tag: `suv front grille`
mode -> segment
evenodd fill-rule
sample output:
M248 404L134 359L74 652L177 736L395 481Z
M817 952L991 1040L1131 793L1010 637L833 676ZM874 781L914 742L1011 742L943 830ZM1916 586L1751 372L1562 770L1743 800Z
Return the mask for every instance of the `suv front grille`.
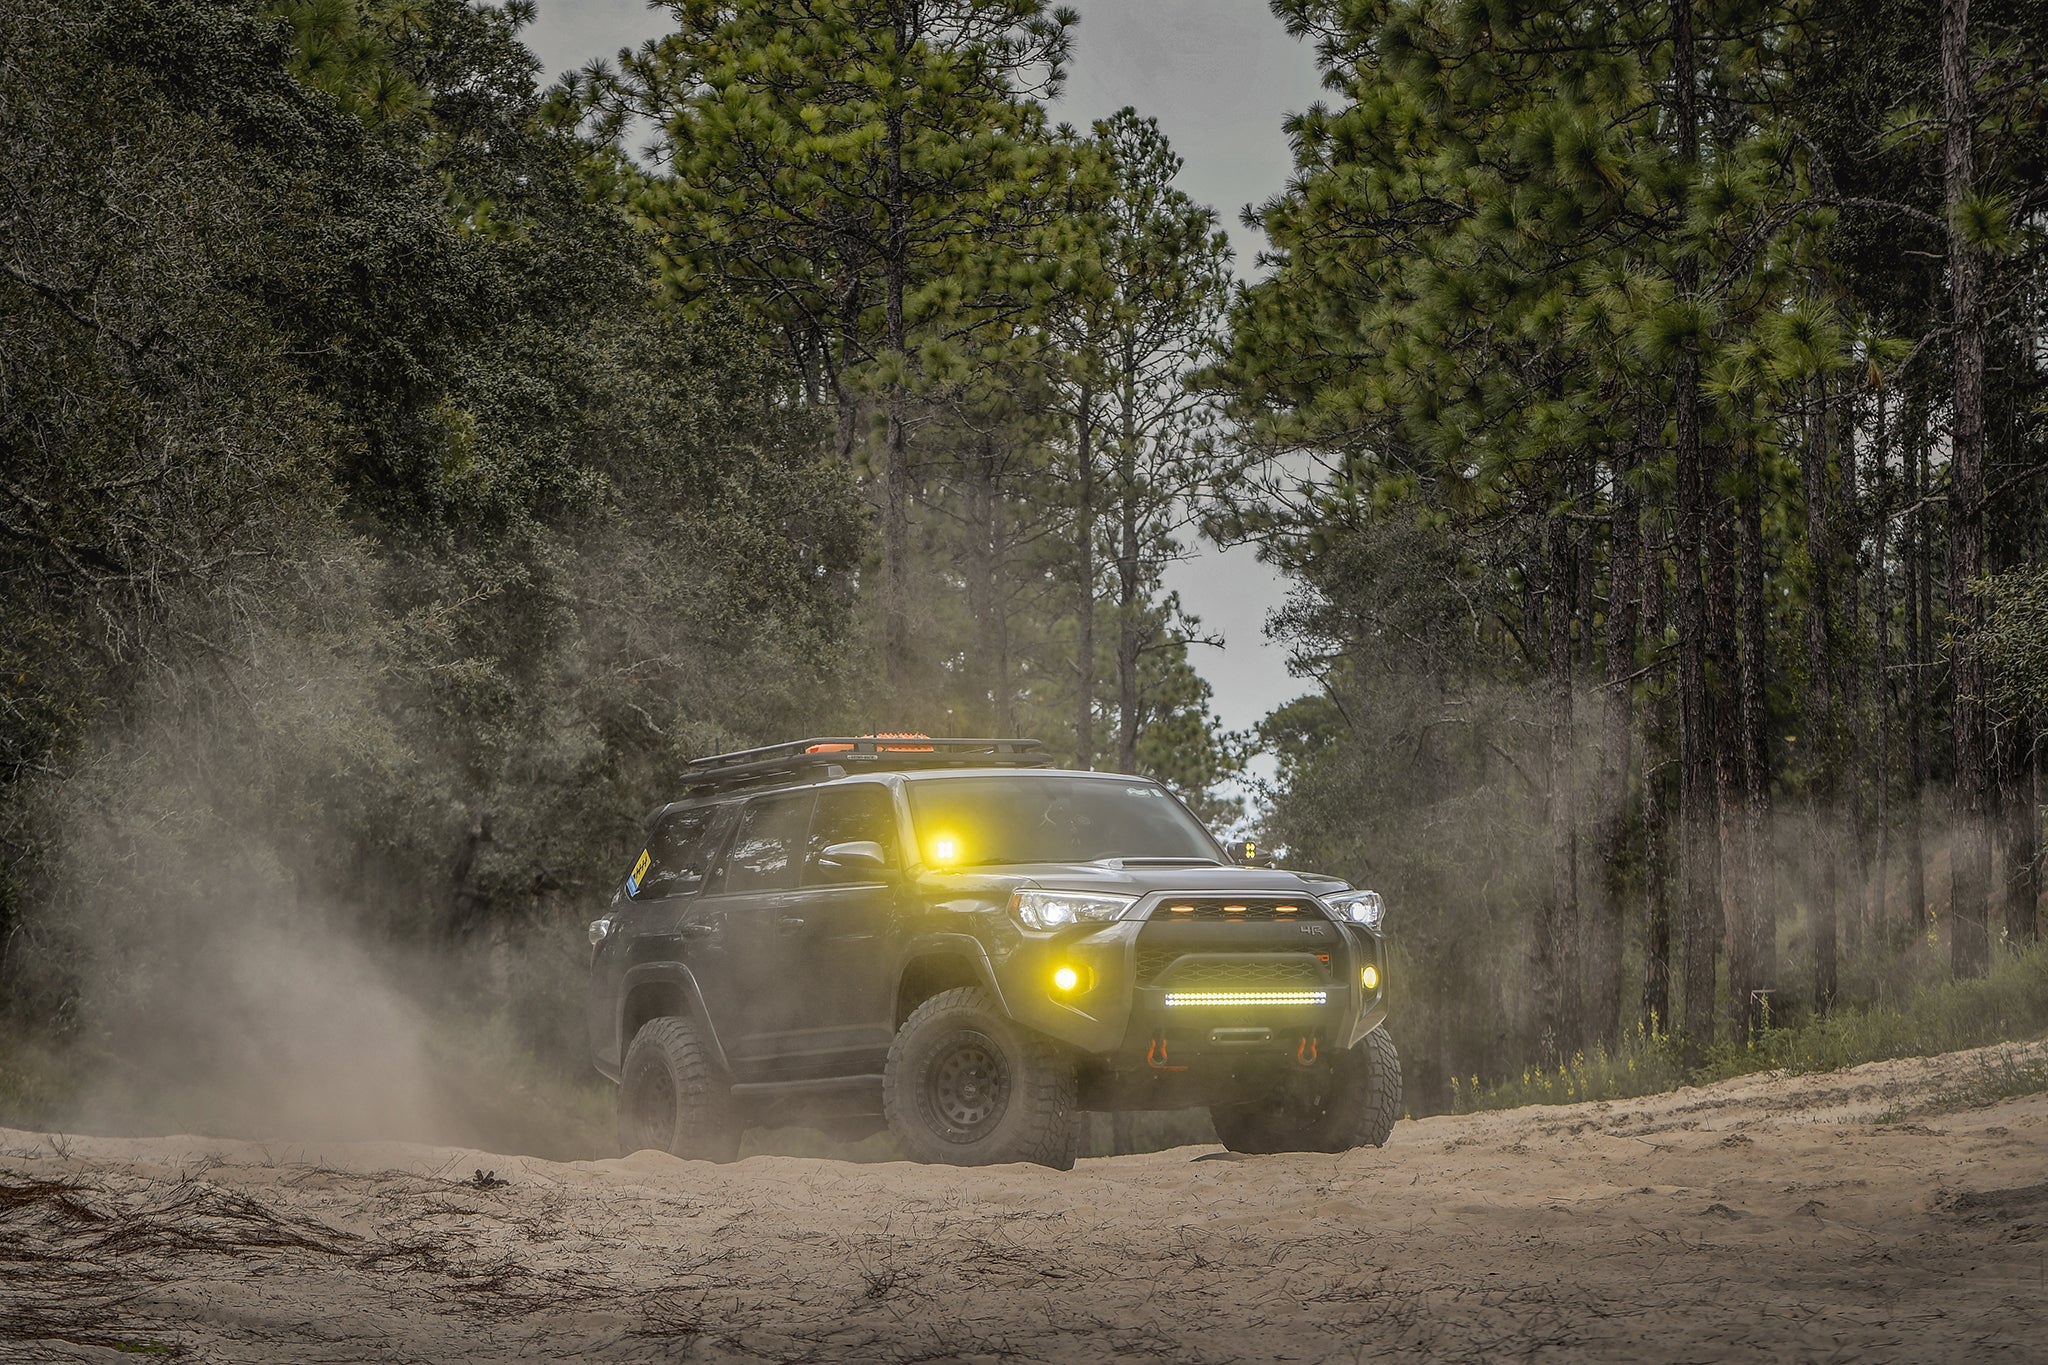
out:
M1169 896L1159 901L1149 916L1153 922L1254 922L1327 921L1327 917L1309 897L1239 896L1200 895L1196 896Z
M1142 947L1137 951L1135 966L1136 984L1151 985L1170 972L1172 986L1178 989L1208 989L1278 987L1325 984L1328 978L1326 964L1290 945L1251 953L1233 953L1228 956L1212 956L1177 948Z

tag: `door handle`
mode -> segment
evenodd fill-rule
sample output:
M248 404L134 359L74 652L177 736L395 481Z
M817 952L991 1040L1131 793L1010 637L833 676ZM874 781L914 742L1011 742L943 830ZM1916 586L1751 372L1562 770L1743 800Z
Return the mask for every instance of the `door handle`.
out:
M679 925L678 932L684 938L702 939L714 935L717 931L715 925L695 922L687 922Z
M794 933L804 928L808 922L806 918L799 916L783 915L776 918L780 932L787 934Z

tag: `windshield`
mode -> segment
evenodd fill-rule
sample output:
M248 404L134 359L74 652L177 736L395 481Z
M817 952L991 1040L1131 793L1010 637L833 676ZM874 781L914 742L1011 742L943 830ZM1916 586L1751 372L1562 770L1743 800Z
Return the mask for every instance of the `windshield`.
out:
M1081 862L1112 858L1180 858L1216 861L1220 851L1198 821L1174 798L1157 785L1137 780L1027 775L922 779L906 784L918 840L926 861L937 866L971 866L1047 862Z

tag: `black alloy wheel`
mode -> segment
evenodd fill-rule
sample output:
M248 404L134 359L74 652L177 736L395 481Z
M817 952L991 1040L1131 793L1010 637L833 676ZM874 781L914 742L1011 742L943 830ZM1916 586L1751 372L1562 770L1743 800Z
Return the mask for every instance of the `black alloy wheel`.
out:
M950 1141L969 1144L985 1136L1001 1119L1007 1107L1010 1092L1009 1071L999 1045L983 1034L966 1029L951 1036L930 1058L924 1068L922 1094L928 1119Z

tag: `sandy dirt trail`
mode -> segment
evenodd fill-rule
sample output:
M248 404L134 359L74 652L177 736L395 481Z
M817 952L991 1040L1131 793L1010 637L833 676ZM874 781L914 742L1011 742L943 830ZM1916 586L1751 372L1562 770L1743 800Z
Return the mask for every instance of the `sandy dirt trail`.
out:
M1383 1152L1237 1159L1205 1147L1083 1163L1067 1175L1014 1166L977 1171L762 1157L719 1168L653 1154L569 1164L421 1146L63 1138L0 1129L0 1360L133 1360L137 1351L201 1361L436 1361L466 1359L912 1361L1529 1359L2048 1360L2048 1095L1970 1104L1986 1055L1959 1054L1816 1076L1755 1077L1646 1100L1403 1122ZM2006 1053L2039 1065L2043 1045ZM478 1167L510 1183L478 1189Z

